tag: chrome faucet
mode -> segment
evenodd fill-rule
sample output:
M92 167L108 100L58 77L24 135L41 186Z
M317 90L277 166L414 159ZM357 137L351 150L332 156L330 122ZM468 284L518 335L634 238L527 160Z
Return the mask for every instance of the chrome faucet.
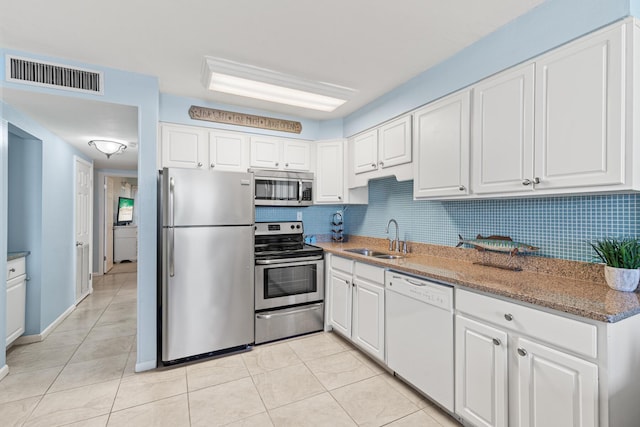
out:
M386 227L385 232L385 233L389 234L389 227L391 223L395 223L395 240L391 240L391 238L389 238L389 251L394 251L394 246L395 244L395 249L396 251L400 251L399 235L399 229L397 221L394 219L390 219Z

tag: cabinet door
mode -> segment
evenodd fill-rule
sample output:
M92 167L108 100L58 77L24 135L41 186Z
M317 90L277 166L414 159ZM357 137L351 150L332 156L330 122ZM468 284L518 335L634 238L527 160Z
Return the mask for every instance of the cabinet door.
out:
M246 172L249 164L248 159L248 137L242 134L229 132L209 131L209 167L215 170Z
M280 167L281 149L281 141L276 139L259 137L251 137L250 144L250 163L251 167L259 168L276 169Z
M26 285L26 275L22 275L7 282L6 293L6 346L9 345L25 332Z
M433 103L414 113L414 149L416 150L414 158L414 198L460 196L468 194L469 168L469 109L470 93L466 91Z
M310 167L310 147L308 142L304 141L285 140L283 143L283 155L282 159L284 164L282 165L283 169L288 170L309 171Z
M507 334L503 331L456 314L456 335L455 370L456 374L455 401L456 413L473 424L480 426L507 426L508 416L508 383Z
M378 169L378 134L377 130L373 130L357 136L350 141L353 145L352 150L352 158L354 174L357 174L372 171Z
M517 407L520 427L564 426L579 426L583 427L596 426L598 422L598 388L597 365L520 337L517 341L518 377Z
M536 186L541 189L592 186L624 183L624 94L625 60L624 49L625 25L614 29L579 40L536 61L536 78L535 173L541 182Z
M195 168L199 168L206 167L205 163L208 159L208 151L207 130L202 128L185 126L163 124L161 129L162 163L162 167Z
M351 277L332 271L330 276L329 289L330 300L329 309L329 322L334 328L345 336L351 338L352 308L352 281Z
M534 96L534 64L530 64L499 74L476 85L473 90L472 150L472 188L474 193L487 193L529 191L533 190L533 166L534 150L533 146Z
M373 356L380 360L384 360L384 288L361 280L356 280L355 283L353 299L353 314L352 339Z
M317 159L316 177L315 178L316 188L314 193L315 203L339 203L343 202L344 185L344 141L332 141L330 142L319 142L316 147Z
M378 132L379 140L379 152L378 165L382 168L386 168L411 162L412 157L411 130L411 116L406 116L389 123L381 127Z

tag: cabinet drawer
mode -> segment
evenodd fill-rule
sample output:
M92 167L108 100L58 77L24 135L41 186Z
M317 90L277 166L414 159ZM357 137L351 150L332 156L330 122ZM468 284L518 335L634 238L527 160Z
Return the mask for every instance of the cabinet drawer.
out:
M461 290L456 290L456 310L469 314L492 323L515 331L521 334L541 340L591 358L597 357L597 326L542 311L498 299Z
M384 268L378 267L363 263L357 262L355 264L355 276L369 281L384 287Z
M354 261L344 258L336 256L331 256L331 268L333 269L342 271L348 273L350 276L353 272L353 267Z
M23 258L18 258L7 262L7 280L17 277L21 275L26 274L26 266L25 257L21 257Z

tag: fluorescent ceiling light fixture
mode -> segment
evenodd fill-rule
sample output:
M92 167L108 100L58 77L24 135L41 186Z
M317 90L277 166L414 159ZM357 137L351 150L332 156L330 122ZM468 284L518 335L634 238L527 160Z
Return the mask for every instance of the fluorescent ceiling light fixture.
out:
M326 83L306 80L274 71L234 62L218 58L205 57L203 64L203 84L210 90L246 97L322 111L331 112L348 101L355 91L351 89Z
M108 159L115 154L120 154L124 152L128 145L128 143L111 140L104 140L96 139L88 142L89 146L93 146L97 150L106 155Z

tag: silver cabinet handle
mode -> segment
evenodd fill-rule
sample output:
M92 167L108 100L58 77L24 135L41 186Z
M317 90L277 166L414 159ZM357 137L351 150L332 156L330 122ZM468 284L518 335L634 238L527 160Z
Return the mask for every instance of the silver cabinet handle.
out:
M215 168L215 164L213 163L211 163L210 166L211 168Z
M350 281L349 280L345 280L346 285L347 284L350 284Z
M338 200L342 200L342 196L338 196Z
M285 163L285 167L289 167L289 163Z
M376 168L376 164L374 163L371 164L372 168Z
M11 273L15 273L16 271L16 269L14 268L10 268L9 271Z
M197 165L198 167L202 167L203 165L203 163L202 162L198 162Z
M77 240L75 245L76 247L83 246L83 242L78 241Z
M459 187L459 191L465 191L466 189L467 188L463 185L460 185Z
M527 355L529 353L523 348L518 348L517 351L518 354L523 357Z
M501 340L497 338L493 338L492 340L494 345L499 346L501 345Z
M540 180L539 177L536 177L532 180L528 179L524 179L522 182L522 185L527 186L531 185L532 184L540 184Z
M384 167L384 162L382 161L380 161L379 164L381 167Z
M541 181L539 177L535 177L533 181L534 184L540 184Z
M275 167L278 167L279 166L279 162L276 162L275 165Z
M522 185L524 186L528 186L532 184L532 181L529 179L525 179L522 181Z
M513 315L509 313L505 314L504 315L505 320L510 321L514 320L513 319Z

